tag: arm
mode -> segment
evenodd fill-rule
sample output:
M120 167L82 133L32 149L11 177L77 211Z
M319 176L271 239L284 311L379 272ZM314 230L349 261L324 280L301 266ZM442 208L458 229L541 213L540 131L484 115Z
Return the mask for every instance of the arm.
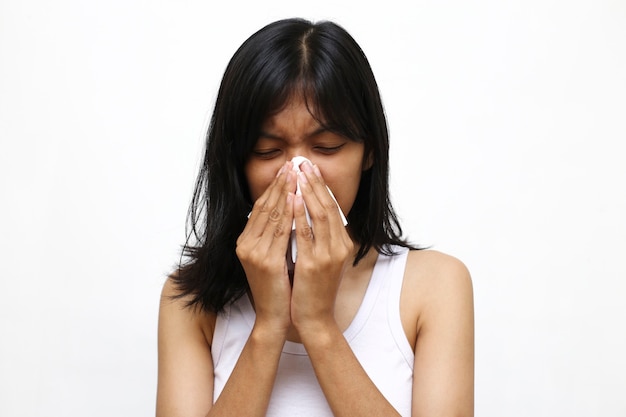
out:
M217 401L213 404L213 365L210 349L216 315L201 312L197 309L186 308L184 300L170 300L176 291L171 282L166 283L161 303L159 326L159 377L157 401L157 417L246 416L264 416L268 407L282 349L290 322L289 306L291 291L285 260L285 255L293 217L293 191L296 178L285 169L273 182L255 204L246 227L237 241L237 254L244 268L253 297L256 311L255 325L229 378ZM201 326L202 320L210 325Z
M215 322L215 316L206 318L199 312L185 307L185 300L170 298L177 293L174 285L169 279L164 286L161 298L158 329L158 379L156 417L163 417L204 416L211 407L213 388L213 365L209 344L203 330L203 322L208 324L212 338L212 328Z
M313 327L305 331L301 331L302 340L312 361L317 378L328 402L335 416L400 416L397 412L382 394L371 380L358 361L340 330L333 322L326 325L321 325L317 330Z
M156 417L189 417L242 415L249 416L264 416L268 404L285 335L275 333L267 326L255 325L229 380L215 405L212 407L213 393L213 363L210 350L210 344L206 337L204 328L208 328L210 340L215 321L215 315L207 315L196 310L185 307L184 300L169 298L176 293L172 282L168 280L165 285L162 296L159 318L159 362Z
M354 254L354 245L342 222L335 203L329 195L319 171L305 162L301 167L300 182L302 197L296 196L294 207L294 216L296 220L298 259L296 263L291 308L293 322L308 353L321 388L335 416L395 416L399 415L374 384L360 364L344 337L335 319L334 311L339 283ZM303 198L311 217L313 230L308 226L304 212Z
M313 234L307 225L301 199L296 197L294 211L297 226L299 252L292 298L292 319L309 354L321 387L335 415L372 415L389 416L398 414L378 390L358 362L334 320L333 314L338 285L353 247L341 223L334 203L328 196L319 170L313 171L304 163L301 186L305 201L313 222ZM433 251L411 252L406 268L401 300L401 314L406 333L415 349L412 415L416 417L473 417L473 297L470 276L464 265L454 258Z
M413 322L412 334L417 334L415 349L412 416L417 417L470 417L474 415L474 327L473 296L471 279L468 271L462 263L454 258L434 251L411 252L408 260L401 302L401 310L404 316L418 317ZM419 304L419 311L415 311L415 304Z
M416 334L412 417L472 417L474 413L474 324L472 283L468 270L456 259L434 251L410 252L406 269L401 302L401 313L411 339L415 341ZM335 415L375 415L379 416L398 415L380 393L362 369L340 331L330 323L300 334L315 367L317 376Z

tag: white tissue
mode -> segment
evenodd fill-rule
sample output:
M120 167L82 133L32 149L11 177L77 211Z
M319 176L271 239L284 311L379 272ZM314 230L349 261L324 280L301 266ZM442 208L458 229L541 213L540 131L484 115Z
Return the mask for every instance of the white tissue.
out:
M287 265L291 276L292 276L297 255L296 231L295 233L296 224L294 219L292 226L292 230L290 238L290 245L288 246L287 261ZM293 168L296 173L301 171L300 166L303 162L307 161L311 162L306 158L301 156L297 156L292 159ZM339 205L338 204L334 195L328 186L327 187L329 194L336 204L344 226L348 224L347 220ZM305 211L306 219L310 227L312 225L309 213L305 204ZM300 184L297 182L296 194L301 194ZM249 218L251 213L247 215Z
M295 230L296 227L295 218L292 225L291 241L290 246L291 257L290 258L288 253L287 259L291 258L291 260L292 264L295 264L297 253L296 235ZM306 161L311 162L306 158L301 156L297 156L292 159L293 166L294 172L300 172L300 165ZM332 192L327 185L327 189L330 195L337 205L338 210L345 227L348 223L344 214L338 204ZM305 204L305 213L307 222L311 227L311 220L307 209ZM300 185L298 181L297 185L296 194L301 194ZM293 265L289 265L289 262L288 265L291 269Z

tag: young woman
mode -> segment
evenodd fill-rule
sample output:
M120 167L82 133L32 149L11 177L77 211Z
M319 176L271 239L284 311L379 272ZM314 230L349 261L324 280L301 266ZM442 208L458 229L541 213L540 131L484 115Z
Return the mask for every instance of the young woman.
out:
M417 250L405 241L388 195L388 130L376 82L363 51L345 30L330 21L314 24L297 18L271 23L250 37L236 52L225 71L207 137L206 151L190 210L190 236L184 248L185 259L164 285L159 318L159 372L157 408L158 417L233 416L473 416L473 308L471 280L462 262L436 251ZM297 249L294 267L291 246Z

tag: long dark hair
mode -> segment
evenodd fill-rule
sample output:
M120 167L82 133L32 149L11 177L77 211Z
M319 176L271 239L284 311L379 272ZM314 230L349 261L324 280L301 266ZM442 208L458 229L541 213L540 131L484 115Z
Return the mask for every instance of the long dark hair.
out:
M355 202L348 216L350 234L359 245L354 262L355 266L372 247L381 253L392 254L391 245L413 247L402 238L402 231L389 199L388 186L388 128L377 85L366 56L352 37L337 24L326 21L315 24L301 19L286 19L269 24L248 38L235 53L225 70L207 135L205 153L188 214L187 240L184 246L177 272L172 276L181 296L190 296L188 305L214 312L220 312L227 303L243 295L248 288L246 277L235 252L235 243L245 225L252 203L244 170L244 166L259 136L261 125L268 116L278 111L295 93L303 93L312 114L325 127L350 139L364 143L365 156L372 159L371 167L363 172Z

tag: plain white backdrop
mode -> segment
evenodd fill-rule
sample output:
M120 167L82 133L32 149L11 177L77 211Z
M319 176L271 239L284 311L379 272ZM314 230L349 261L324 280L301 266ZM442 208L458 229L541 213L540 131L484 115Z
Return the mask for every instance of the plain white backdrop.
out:
M626 3L620 0L417 1L319 1L296 6L290 1L241 2L117 0L87 1L0 0L0 260L0 416L153 416L156 381L156 335L159 292L167 274L178 259L186 213L202 151L203 134L225 65L239 44L260 27L279 18L296 16L337 21L361 43L377 77L390 123L392 146L392 197L408 235L415 242L455 255L466 263L474 278L476 311L476 415L500 417L626 416L626 150Z

